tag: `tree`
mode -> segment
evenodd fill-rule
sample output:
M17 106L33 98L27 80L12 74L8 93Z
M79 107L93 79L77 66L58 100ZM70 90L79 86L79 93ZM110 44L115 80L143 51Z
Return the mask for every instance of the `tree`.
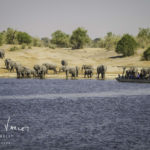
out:
M28 33L24 32L18 32L17 35L17 39L19 44L30 44L32 40L31 41L31 37Z
M118 42L116 48L116 52L122 54L123 54L124 58L126 56L129 56L134 55L136 48L137 44L133 37L131 35L127 34L125 34Z
M144 48L150 46L150 28L139 28L139 32L137 36L137 40L139 47L140 47Z
M146 49L143 54L144 59L150 61L150 47Z
M104 39L104 44L106 49L109 50L115 50L117 43L120 39L120 37L114 34L111 33L113 32L108 32Z
M9 44L15 44L16 43L16 39L17 31L11 28L8 28L6 32L6 43Z
M59 47L69 47L69 40L70 38L68 37L70 36L60 30L58 30L56 31L53 33L52 32L52 36L51 43L57 45Z
M0 47L3 43L3 36L1 32L0 35Z
M70 43L71 43L73 49L78 49L82 48L87 44L89 43L90 39L88 35L87 34L87 30L86 30L83 28L80 27L78 28L75 30L74 30L70 39Z

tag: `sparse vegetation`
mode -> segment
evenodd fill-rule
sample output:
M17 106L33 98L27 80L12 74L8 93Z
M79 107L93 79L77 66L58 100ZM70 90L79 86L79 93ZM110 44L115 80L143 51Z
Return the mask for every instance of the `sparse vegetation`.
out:
M16 46L14 46L10 48L10 51L15 51L20 49Z
M116 52L120 54L123 54L124 57L129 56L131 56L135 54L135 52L137 44L133 37L130 35L129 34L125 34L121 39L121 40L118 41L116 48Z
M57 46L53 44L49 44L49 46L48 47L52 49L55 49L56 47Z
M146 48L150 46L150 28L139 28L139 32L136 38L137 40L138 46L141 48Z

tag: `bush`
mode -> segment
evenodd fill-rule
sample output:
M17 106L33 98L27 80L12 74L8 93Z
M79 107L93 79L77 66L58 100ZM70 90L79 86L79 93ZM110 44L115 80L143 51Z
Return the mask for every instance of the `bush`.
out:
M148 48L144 51L143 56L144 60L150 61L150 47Z
M29 44L28 49L32 49L32 46L30 45Z
M121 38L122 39L118 41L116 48L116 52L122 54L123 54L124 57L134 55L137 45L137 44L133 37L128 34L126 34Z
M41 47L42 46L42 42L39 38L35 37L33 37L32 40L32 45L36 47Z
M10 48L10 51L14 51L19 50L19 48L15 46L14 46Z
M21 49L25 49L26 48L26 44L22 44L21 47Z
M84 46L90 42L90 39L88 35L87 34L87 30L86 30L83 28L80 27L78 28L75 30L74 30L70 39L70 42L72 46L72 49L80 49L84 47Z
M52 49L55 49L56 47L57 46L53 44L49 44L49 46L48 47Z

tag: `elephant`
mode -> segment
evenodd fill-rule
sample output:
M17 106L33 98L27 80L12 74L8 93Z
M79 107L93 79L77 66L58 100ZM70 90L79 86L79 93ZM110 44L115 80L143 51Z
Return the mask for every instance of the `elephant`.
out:
M29 78L31 78L32 73L33 73L31 69L29 68L24 67L24 77Z
M65 60L61 60L62 67L63 66L67 66L68 64L69 63Z
M56 65L47 63L42 64L47 68L47 73L49 69L50 70L53 70L55 74L56 72L57 74L57 68L56 70L57 66Z
M45 78L45 74L47 73L47 69L46 66L42 65L42 67L41 65L38 71L38 75L41 79Z
M16 66L17 79L18 78L24 78L26 74L26 67L24 67L20 65Z
M5 56L5 51L4 50L0 50L0 58L2 58L2 60Z
M77 79L75 78L78 77L78 67L77 66L74 68L66 68L66 78L67 80L70 73L71 75L72 80L73 79Z
M39 65L34 65L33 69L35 70L36 74L38 74L38 69L39 71L40 67Z
M5 65L7 70L10 70L10 65L11 59L7 58L6 60L5 58Z
M101 78L104 79L105 79L105 75L107 68L106 66L102 65L101 65L97 67L97 71L98 77L97 77L99 80L99 76L101 73Z
M92 69L94 68L90 65L82 65L82 68L81 69L83 73L83 70L88 69Z
M84 72L84 77L85 79L87 75L88 78L91 78L93 74L93 69L85 69Z
M11 60L10 60L9 64L10 70L9 68L10 72L15 70L15 69L18 64L15 62Z
M59 69L59 74L61 72L65 72L66 70L66 66L61 66Z

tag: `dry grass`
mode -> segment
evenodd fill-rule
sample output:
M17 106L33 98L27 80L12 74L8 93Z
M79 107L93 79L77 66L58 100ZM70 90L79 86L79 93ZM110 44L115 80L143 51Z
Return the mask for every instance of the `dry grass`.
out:
M150 62L146 61L141 61L141 57L144 50L143 49L139 49L135 55L130 57L122 58L116 53L113 51L108 51L104 49L100 48L88 48L76 50L66 49L52 49L46 48L32 47L32 49L22 49L14 51L12 52L8 50L13 46L9 45L4 45L0 47L0 48L5 50L6 54L5 58L10 58L15 61L27 67L31 68L36 64L50 63L55 64L59 67L62 65L60 63L62 59L64 59L68 61L69 66L77 66L81 67L84 64L90 64L94 66L95 72L94 79L96 76L96 68L97 66L102 64L107 65L107 72L106 76L109 80L110 77L111 79L116 77L117 75L122 73L122 67L118 67L121 66L136 66L140 68L141 67L150 67ZM3 77L14 77L17 75L14 73L9 73L5 68L4 64L4 60L0 59L0 76ZM59 74L55 75L49 71L49 75L46 76L49 78L65 78L64 73ZM83 76L80 72L80 78L83 78Z

